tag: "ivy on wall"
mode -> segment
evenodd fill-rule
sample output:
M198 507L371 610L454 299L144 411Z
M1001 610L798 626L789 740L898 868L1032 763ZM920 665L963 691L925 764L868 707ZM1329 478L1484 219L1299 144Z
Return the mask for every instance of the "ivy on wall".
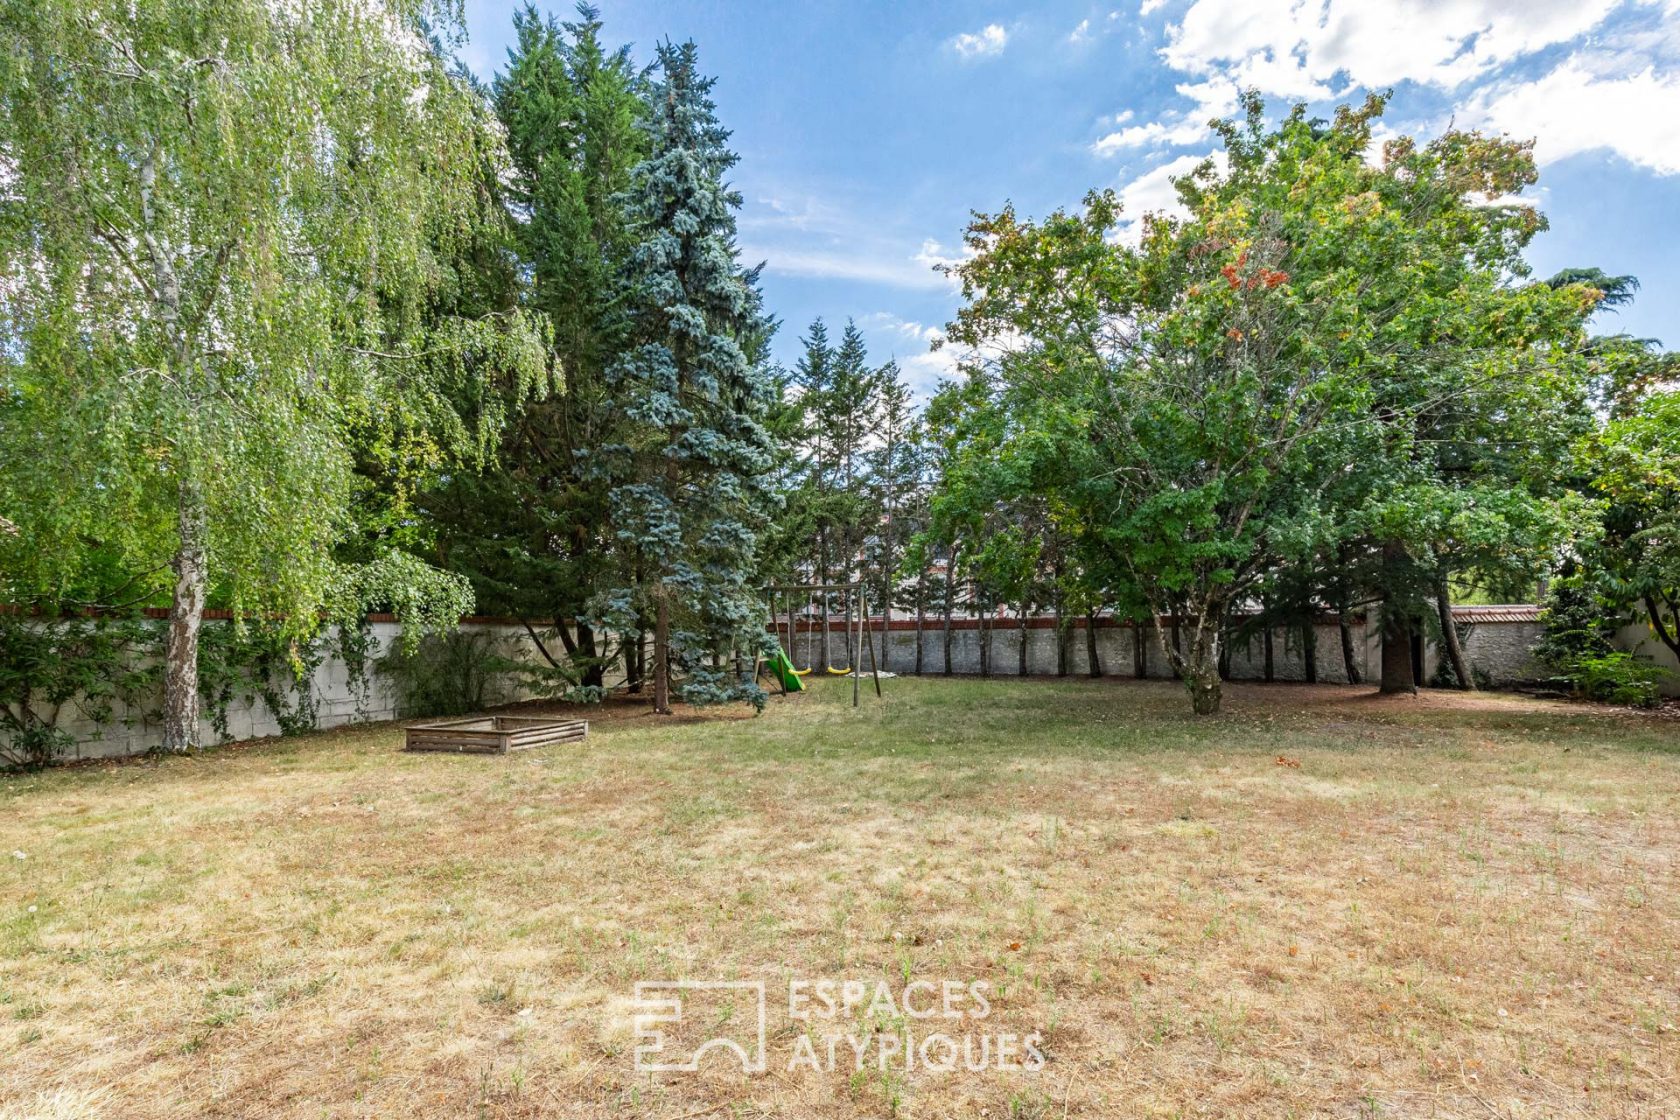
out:
M53 618L0 613L0 768L37 768L61 757L76 741L65 726L73 722L95 725L96 738L112 725L145 726L158 722L165 624L142 617L100 615ZM285 736L317 729L320 699L314 688L315 673L331 658L343 664L359 714L369 714L378 642L367 624L329 626L306 639L286 635L277 624L247 622L207 626L201 637L199 690L205 713L221 743L231 740L230 713L236 701L248 705L260 700Z
M157 699L161 632L155 623L135 618L82 617L48 620L11 613L0 613L0 766L30 768L45 765L64 752L74 741L62 724L78 718L102 727L111 722L120 706L125 713Z

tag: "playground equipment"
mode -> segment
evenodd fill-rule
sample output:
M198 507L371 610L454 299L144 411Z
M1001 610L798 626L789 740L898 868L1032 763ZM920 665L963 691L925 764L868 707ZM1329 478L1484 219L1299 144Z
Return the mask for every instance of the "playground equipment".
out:
M802 678L803 674L795 668L784 650L779 648L764 661L764 665L780 685L783 693L803 691L805 687ZM805 674L811 670L804 670Z
M778 596L786 610L786 644L769 658L760 660L760 666L768 666L784 693L804 690L802 676L813 671L816 665L801 671L791 661L795 645L795 596L804 596L808 603L822 600L821 618L825 634L831 632L831 622L826 600L830 594L841 594L847 621L845 632L848 668L842 670L826 664L825 669L832 674L841 676L850 675L853 680L853 706L858 708L860 701L862 651L867 646L876 695L881 696L880 674L872 630L868 626L866 589L863 583L775 585L764 589L772 627L780 640L782 634ZM807 661L811 663L809 643ZM812 630L808 623L807 634Z

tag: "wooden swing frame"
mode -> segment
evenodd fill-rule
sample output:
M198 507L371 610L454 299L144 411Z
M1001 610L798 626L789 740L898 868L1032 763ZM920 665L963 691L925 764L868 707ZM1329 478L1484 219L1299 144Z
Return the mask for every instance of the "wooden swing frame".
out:
M787 656L790 664L796 667L794 656L795 627L793 606L796 596L803 595L807 600L820 594L825 600L822 615L825 634L831 632L826 596L836 592L842 593L845 610L856 603L855 627L848 625L846 632L849 672L853 680L853 708L860 707L862 652L867 645L876 696L882 696L879 666L872 629L868 624L866 585L860 582L853 583L772 585L764 589L772 629L779 639L783 633L777 608L778 597L786 607ZM762 655L756 659L754 674L755 681L764 661ZM781 693L787 694L786 685L778 678ZM824 666L830 672L836 672L832 667Z

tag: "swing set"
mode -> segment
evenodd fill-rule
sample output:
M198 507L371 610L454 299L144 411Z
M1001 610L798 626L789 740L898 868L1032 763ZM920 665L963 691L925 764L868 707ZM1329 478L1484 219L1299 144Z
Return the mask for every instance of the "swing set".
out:
M849 667L841 669L825 664L827 674L853 677L853 708L860 704L861 670L859 665L866 644L877 697L882 695L879 668L872 631L868 625L866 589L863 583L776 585L764 589L773 629L780 640L784 633L782 620L785 615L785 655L771 660L769 666L783 694L804 689L800 679L816 671L813 657L814 623L807 622L807 668L799 669L795 662L796 602L804 598L807 615L815 613L820 603L824 638L833 632L827 599L830 594L840 593L847 620L844 633ZM754 674L764 669L767 659L760 658Z

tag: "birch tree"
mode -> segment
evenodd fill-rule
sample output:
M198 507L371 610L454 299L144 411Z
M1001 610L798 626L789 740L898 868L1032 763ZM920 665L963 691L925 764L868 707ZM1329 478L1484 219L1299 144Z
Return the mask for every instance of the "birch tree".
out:
M0 490L19 531L6 559L15 585L46 601L78 579L91 542L157 580L169 598L164 747L179 752L198 743L197 643L204 607L213 594L240 613L281 612L296 629L312 628L336 590L351 585L332 553L348 526L355 451L421 467L483 456L491 446L508 402L540 390L549 366L544 329L515 306L470 319L457 314L459 276L441 262L479 220L487 154L479 103L440 55L460 24L455 7L413 0L0 0L0 313L9 341L0 368Z

